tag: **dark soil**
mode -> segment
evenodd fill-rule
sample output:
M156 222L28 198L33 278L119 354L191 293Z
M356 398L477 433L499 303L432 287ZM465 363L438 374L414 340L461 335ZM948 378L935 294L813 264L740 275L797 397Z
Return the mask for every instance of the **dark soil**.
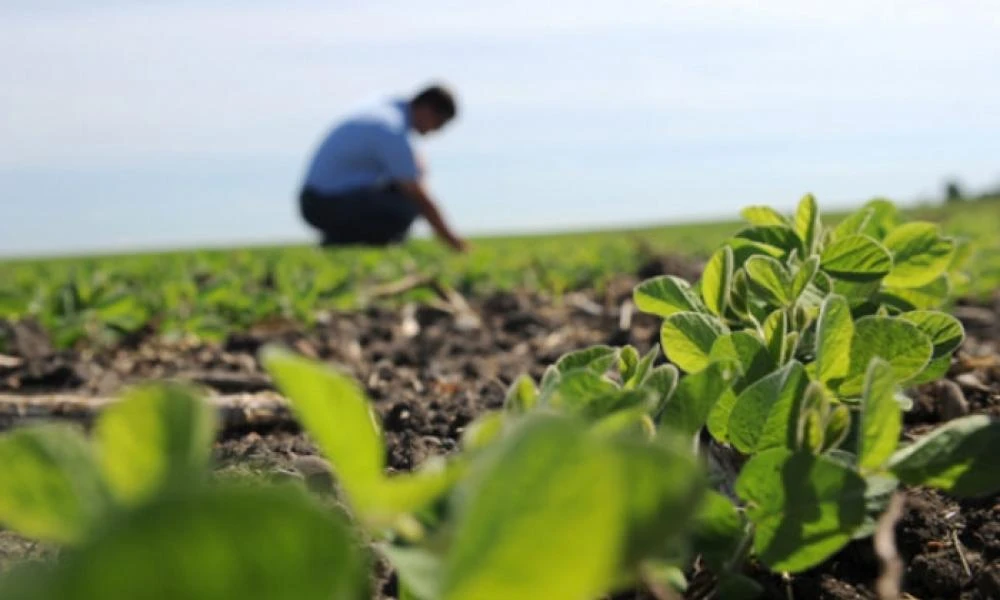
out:
M482 321L477 329L439 308L371 309L362 313L334 315L308 332L283 323L231 336L222 345L159 341L152 337L118 348L55 352L39 329L29 323L5 324L9 353L0 364L0 392L26 394L67 391L106 396L137 380L185 378L220 392L257 391L273 387L255 356L264 343L281 343L301 353L344 366L364 384L381 417L388 445L388 463L393 470L409 470L430 456L454 450L464 427L482 411L500 407L508 385L522 372L539 377L545 367L566 352L596 343L633 344L644 352L657 340L659 320L638 313L624 320L621 313L636 279L622 278L600 293L575 293L558 301L533 295L499 294L470 302ZM915 599L1000 599L1000 496L960 501L926 489L907 489L905 514L897 527L897 544L906 564L905 589ZM945 420L973 412L1000 416L1000 296L995 305L958 306L955 311L966 324L969 335L952 366L947 383L928 384L917 390L915 408L907 415L905 436L919 435ZM244 469L306 479L317 489L329 489L329 477L315 459L316 449L301 433L291 430L224 432L215 450L221 472ZM747 568L767 589L766 598L833 599L875 598L873 583L880 571L869 540L860 540L813 571L786 580ZM691 278L690 266L675 259L650 262L642 274L645 278L667 268ZM21 539L0 540L0 564L21 550ZM383 573L380 598L393 598L393 577ZM631 594L617 597L622 600L647 597Z

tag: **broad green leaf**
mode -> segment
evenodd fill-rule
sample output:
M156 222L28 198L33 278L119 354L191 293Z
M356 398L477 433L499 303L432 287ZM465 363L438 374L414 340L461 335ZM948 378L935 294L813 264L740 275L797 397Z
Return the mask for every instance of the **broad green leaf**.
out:
M465 463L461 461L446 461L438 457L426 460L419 468L413 471L380 478L372 485L369 496L361 500L359 508L355 509L358 516L372 527L388 527L395 526L411 514L424 509L440 499L452 488L465 472Z
M771 225L769 226L753 226L745 228L737 232L734 237L741 238L780 250L784 256L794 250L802 252L801 243L798 236L790 226L784 225Z
M681 379L673 396L666 405L659 421L661 427L665 427L687 436L692 436L705 425L707 418L715 403L729 388L738 371L734 362L728 361L714 361L701 371L689 374Z
M985 415L974 415L950 421L912 444L897 451L889 460L889 470L903 482L910 485L921 485L938 488L958 497L972 497L1000 493L1000 469L996 468L996 457L1000 451L1000 424Z
M177 385L150 385L129 390L120 402L106 409L97 421L94 434L100 467L110 489L121 503L132 505L143 502L166 486L188 484L206 474L217 427L215 409L196 395L192 389Z
M851 414L849 409L844 404L833 406L827 416L823 436L824 440L821 448L821 452L825 452L838 447L842 444L850 433L851 421Z
M641 405L630 408L621 409L608 413L593 424L590 429L592 434L601 437L621 437L650 440L656 436L656 426L649 414L649 408Z
M946 376L951 366L951 356L947 355L936 358L932 358L924 369L916 376L907 382L908 386L914 386L935 381ZM909 410L912 406L912 400L907 408L907 405L901 404L904 410Z
M461 442L463 449L468 451L480 449L487 446L501 436L505 421L504 413L499 411L490 411L481 415L466 426L462 433Z
M858 467L864 471L876 471L880 469L897 448L902 430L902 418L900 406L895 399L895 383L891 366L882 360L877 358L872 360L867 372L864 385L860 418L860 434L858 438Z
M727 243L732 247L734 258L734 267L738 272L750 257L760 255L769 256L780 259L787 256L788 251L777 247L743 238L735 237L729 239Z
M695 519L692 544L695 552L701 555L711 568L716 571L722 571L725 563L733 557L744 534L744 520L730 499L710 489L704 496Z
M740 268L735 271L731 285L729 306L730 310L740 319L745 319L749 313L750 291L748 278L744 269Z
M579 368L574 370L563 372L559 380L547 390L543 390L540 400L540 405L555 407L574 413L580 414L586 412L590 404L601 398L620 391L617 385L606 377L588 368Z
M786 312L780 309L771 313L764 322L761 328L763 336L769 352L776 364L781 364L782 360L786 353L786 344L789 333L789 325Z
M614 579L622 538L625 532L623 480L619 474L619 458L586 434L582 426L566 419L538 415L524 422L478 461L469 477L463 481L455 521L454 537L445 560L442 595L445 600L483 600L538 597L555 599L580 600L600 596Z
M109 498L100 478L96 461L86 440L78 430L62 425L45 425L19 429L0 435L0 525L29 537L64 544L79 543L109 507Z
M142 598L146 600L229 600L233 598L267 598L277 600L328 600L332 598L361 600L370 598L368 564L346 521L293 488L252 488L244 486L228 488L192 488L156 498L152 503L122 517L78 550L64 554L44 579L38 579L38 593L27 598L58 598L62 600L91 600L97 598Z
M815 199L812 194L808 194L801 199L798 206L795 218L795 230L802 243L804 249L807 254L811 254L815 247L816 239L820 233L821 226L820 221L820 213Z
M768 226L772 225L781 226L789 226L788 219L770 207L762 205L751 205L742 209L740 214L746 221L752 225L759 226Z
M864 233L866 224L872 217L873 209L869 208L862 208L842 220L832 231L830 237L831 241L835 241L847 237L851 235Z
M941 276L930 283L919 288L911 288L883 287L879 298L881 302L890 304L904 311L927 309L932 309L942 305L948 298L951 291L951 286L947 276Z
M708 365L710 349L717 338L728 332L724 324L714 317L700 313L685 312L674 314L664 320L661 332L661 342L666 355L670 361L686 372L696 372Z
M657 342L638 362L633 370L624 382L625 389L632 389L642 385L646 380L650 374L654 362L659 355L660 347Z
M267 348L263 354L263 363L283 393L288 397L299 420L332 464L341 485L359 509L382 477L385 457L384 445L374 412L360 387L353 379L326 366L275 348Z
M933 345L933 359L941 358L950 356L961 344L964 339L964 329L960 321L951 315L942 312L929 310L921 310L902 313L898 317L916 325L931 341Z
M863 210L869 210L870 216L859 233L867 235L877 240L883 240L889 232L896 226L897 218L897 210L893 203L887 200L877 198L868 202L864 205Z
M715 402L710 410L706 422L706 427L713 438L722 443L729 443L729 420L733 409L739 397L731 385L724 390L719 398Z
M730 416L728 427L728 437L733 446L745 455L780 446L794 447L797 438L798 404L808 384L808 378L801 364L795 361L761 379L740 393Z
M881 279L890 272L893 265L891 256L876 240L864 235L853 235L835 241L827 246L821 254L821 268L830 275L837 279L858 283L870 282Z
M823 302L817 324L816 337L816 376L823 383L836 382L848 375L850 363L850 351L854 328L849 305L843 297L838 295L831 295Z
M504 411L515 414L522 414L531 410L537 401L539 393L537 388L534 382L529 375L524 374L520 376L512 383L507 392L504 402Z
M718 316L722 316L727 306L731 287L733 272L733 250L728 246L724 246L713 254L704 269L700 282L701 290L705 305L709 311Z
M865 515L865 482L855 471L831 459L802 452L793 452L783 448L774 448L756 455L744 466L736 483L736 492L747 504L747 515L756 527L754 549L758 557L774 571L800 572L818 564L839 550L850 541L853 530L863 522Z
M838 389L841 394L847 396L858 395L861 391L868 366L873 358L881 358L890 364L896 381L903 383L920 373L928 364L931 358L933 349L931 341L913 324L900 318L867 316L857 320L851 344L849 373Z
M819 269L819 257L814 255L810 257L801 264L792 278L790 288L790 296L791 300L798 300L809 287Z
M652 278L642 282L633 290L633 298L636 306L640 311L662 317L666 317L679 312L699 312L703 307L699 298L691 288L689 283L675 276L665 275Z
M435 600L440 597L440 590L443 568L443 561L441 557L421 547L406 547L387 544L381 544L376 547L384 555L395 570L401 587L405 587L407 591L413 598L421 600Z
M906 288L918 288L929 283L946 272L951 261L955 246L954 242L940 235L938 226L931 223L921 222L915 222L902 225L890 231L883 242L893 258L893 268L884 280L885 285Z
M651 413L658 414L670 399L674 393L679 377L678 369L673 364L663 364L652 369L647 377L640 387L647 389L652 390L656 396L656 409Z
M748 259L744 267L749 278L752 290L763 297L766 301L779 306L787 306L791 301L791 276L781 262L771 257L765 256L754 256Z
M698 465L689 451L681 450L672 444L652 443L636 439L619 438L611 441L612 450L619 460L619 472L624 483L625 511L627 526L623 568L635 568L644 560L669 557L677 544L677 536L689 528L704 489L704 480Z
M562 374L572 370L585 368L600 374L606 373L618 358L618 350L606 345L597 345L584 349L568 353L559 358L555 366Z
M640 358L637 350L634 346L628 345L619 349L618 364L618 372L623 382L628 381L632 376L638 366Z
M766 347L758 336L748 331L737 331L717 338L710 352L711 361L733 360L738 364L742 373L740 384L744 386L752 383L774 370L776 366Z

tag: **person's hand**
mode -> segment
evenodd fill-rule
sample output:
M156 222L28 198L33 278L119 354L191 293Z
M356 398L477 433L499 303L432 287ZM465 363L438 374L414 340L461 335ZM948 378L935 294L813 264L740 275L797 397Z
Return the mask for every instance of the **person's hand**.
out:
M470 245L467 241L460 238L456 236L451 236L447 241L450 246L457 252L462 253L467 253L471 249Z

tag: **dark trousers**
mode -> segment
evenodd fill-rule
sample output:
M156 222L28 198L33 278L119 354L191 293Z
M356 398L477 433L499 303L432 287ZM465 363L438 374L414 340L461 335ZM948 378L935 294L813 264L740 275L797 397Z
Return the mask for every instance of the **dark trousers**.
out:
M383 188L362 189L334 195L325 195L307 187L302 190L300 197L300 212L305 221L322 234L322 246L355 245L377 245L382 246L403 241L419 212L416 203L405 196L401 190L391 185Z

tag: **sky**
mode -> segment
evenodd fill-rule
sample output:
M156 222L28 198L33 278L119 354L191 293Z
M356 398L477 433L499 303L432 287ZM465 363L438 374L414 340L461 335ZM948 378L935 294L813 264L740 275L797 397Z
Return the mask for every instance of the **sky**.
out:
M461 117L445 131L417 142L429 165L429 185L458 231L465 233L497 233L652 224L735 216L745 204L767 204L789 211L804 193L814 193L822 206L848 206L879 195L903 202L940 196L945 178L955 177L972 189L1000 184L1000 1L621 0L614 2L511 0L501 2L368 0L346 2L176 0L169 2L0 0L0 256L310 241L314 235L299 219L295 197L311 153L337 118L364 99L414 92L429 81L444 81L457 91Z

